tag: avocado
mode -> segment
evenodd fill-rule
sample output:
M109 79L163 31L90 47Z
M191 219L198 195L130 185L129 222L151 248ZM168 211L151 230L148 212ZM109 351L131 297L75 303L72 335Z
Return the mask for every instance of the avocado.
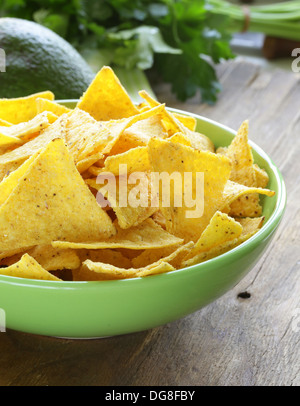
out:
M34 22L16 18L0 18L0 49L4 50L5 60L5 72L0 71L0 98L13 98L25 96L30 94L48 90L52 91L55 95L55 99L73 99L81 97L93 79L95 75L87 63L77 51L65 40L49 29Z

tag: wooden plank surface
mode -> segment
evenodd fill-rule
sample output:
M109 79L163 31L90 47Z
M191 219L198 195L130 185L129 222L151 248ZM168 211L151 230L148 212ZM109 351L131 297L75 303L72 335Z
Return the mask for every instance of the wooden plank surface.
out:
M167 325L147 331L123 336L93 340L62 340L9 331L0 334L0 386L33 386L48 385L85 386L89 385L108 386L158 385L239 386L265 385L298 386L300 382L300 241L299 233L300 223L299 203L300 167L300 77L288 71L266 71L257 65L241 62L230 62L219 67L219 75L223 88L218 103L214 106L201 105L196 97L186 103L178 103L171 94L167 85L156 86L154 90L159 100L170 106L190 111L211 118L237 130L244 118L250 120L250 138L265 150L279 167L285 179L288 193L288 203L285 216L273 241L257 265L235 288L213 303L191 315Z

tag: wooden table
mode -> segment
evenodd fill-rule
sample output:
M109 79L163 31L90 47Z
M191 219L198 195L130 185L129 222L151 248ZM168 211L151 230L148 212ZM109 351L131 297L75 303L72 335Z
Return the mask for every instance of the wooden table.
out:
M223 87L218 103L214 106L201 105L196 98L186 103L178 103L170 93L168 85L158 86L154 89L158 98L169 106L187 110L212 118L236 130L244 119L250 119L250 138L262 147L272 158L282 171L288 191L288 204L285 216L273 241L255 268L232 290L218 300L199 311L180 320L152 330L128 335L96 340L63 340L38 336L12 331L0 334L0 385L35 386L47 385L88 386L148 386L152 385L243 386L287 386L300 384L300 242L299 234L300 222L299 202L300 166L300 77L288 71L266 71L258 66L243 62L223 64L218 70ZM240 292L248 292L240 296Z

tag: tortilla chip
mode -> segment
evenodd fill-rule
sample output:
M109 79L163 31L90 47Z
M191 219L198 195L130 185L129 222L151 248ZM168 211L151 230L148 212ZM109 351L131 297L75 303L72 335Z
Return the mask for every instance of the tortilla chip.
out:
M138 277L143 277L155 274L163 273L168 272L175 269L169 264L164 262L159 262L151 265L147 267L137 269L133 268L126 269L117 267L112 265L99 262L93 262L87 259L83 264L83 270L86 268L96 274L94 277L96 279L88 279L91 280L116 280L133 278Z
M114 146L125 129L138 121L155 115L159 113L163 107L159 107L137 115L125 119L117 120L113 120L106 122L98 122L86 112L77 108L68 115L66 127L66 134L65 136L67 144L76 164L97 153L108 154Z
M0 143L1 141L1 136L11 137L16 140L15 144L22 144L34 138L39 135L46 128L55 121L56 121L57 117L51 113L47 112L42 113L37 115L30 121L10 126L11 127L0 127Z
M260 194L265 195L271 197L275 195L275 192L268 189L264 189L255 187L249 187L236 183L237 182L228 181L225 186L223 194L224 199L222 205L221 210L227 212L232 216L237 217L256 217L261 215L262 210L261 205L257 205L256 195ZM255 194L254 199L250 199L252 194ZM243 201L241 197L245 197Z
M109 217L101 208L76 169L74 162L67 149L62 139L57 139L50 142L33 161L24 175L20 169L21 176L17 184L0 208L0 251L6 251L30 246L50 244L54 240L87 241L93 241L105 236L110 236L115 233L115 229ZM14 185L16 180L16 174L12 174ZM10 176L5 183L10 184ZM13 230L10 224L14 225Z
M96 179L86 179L86 183L91 187L101 192L102 192L100 197L106 198L116 215L120 227L125 229L140 224L158 210L158 205L153 207L153 201L151 193L151 181L149 176L145 173L142 180L140 181L139 185L132 184L128 184L128 178L118 177L112 179L114 183L115 187L112 188L104 186L104 179L103 184L99 184L101 176ZM99 201L97 202L103 207Z
M123 153L116 155L107 157L103 168L91 168L90 172L97 176L101 174L106 172L111 173L117 176L129 174L133 172L145 172L151 169L149 160L148 151L147 147L143 146L144 147L139 147L133 148Z
M109 264L114 266L121 267L126 269L131 267L131 260L125 256L120 252L116 250L110 249L102 249L98 250L77 250L78 255L82 263L83 262L88 259L94 262L101 262Z
M230 160L232 164L232 170L230 176L230 180L241 184L247 186L256 186L255 172L253 166L253 158L251 148L248 141L249 122L247 120L242 123L237 133L227 150L226 155Z
M37 108L37 112L38 114L46 111L51 112L57 116L61 116L63 114L68 113L72 110L58 103L57 102L42 98L37 98L36 101Z
M266 171L258 166L259 165L255 164L253 165L255 174L256 182L256 186L262 188L266 188L269 182L269 177Z
M28 121L34 118L37 114L37 110L36 99L41 98L50 100L54 100L54 94L48 90L44 92L37 93L26 97L10 99L0 99L0 118L13 124L17 124Z
M84 94L79 102L78 101L77 107L87 112L98 121L107 121L113 119L120 119L129 117L139 113L138 109L134 105L126 91L113 71L110 67L104 66L98 73L87 90Z
M213 247L207 251L201 252L193 257L188 257L183 260L181 266L186 267L194 265L217 257L235 248L251 238L261 227L264 220L264 216L259 218L234 219L241 224L242 228L241 234L237 237L231 240L229 240Z
M243 229L242 225L226 214L219 211L217 211L213 216L210 221L206 228L203 232L193 248L186 257L185 260L192 258L197 255L203 252L207 252L216 246L218 246L239 237L242 233Z
M162 119L161 115L156 115L140 121L135 123L124 131L124 135L128 137L128 136L135 137L138 142L142 143L146 146L149 140L154 137L164 138L168 137L164 130L164 126L162 124Z
M174 134L179 132L185 135L190 141L192 147L198 150L209 151L214 152L214 145L210 139L204 135L198 132L192 131L183 125L172 113L165 109L162 112L166 128L170 136L174 135ZM161 105L157 101L152 98L146 91L140 91L139 95L147 101L152 108Z
M91 168L96 162L101 161L105 159L105 156L100 152L98 152L94 154L84 159L83 159L76 164L77 169L81 174Z
M192 116L184 115L180 113L178 113L172 112L173 116L179 121L187 128L192 131L195 131L196 129L197 124L197 120L193 117Z
M60 281L60 279L53 275L49 272L44 269L35 259L31 257L27 254L24 254L20 260L16 263L6 268L0 268L0 274L8 276L15 277L30 279L45 280L56 281Z
M232 169L230 177L231 181L250 187L257 187L256 175L251 147L248 141L249 123L246 119L241 125L236 135L229 146L226 151L226 155L230 160L232 164ZM230 214L233 216L248 216L253 217L261 214L262 210L259 200L259 195L254 193L250 195L246 195L239 198L231 204Z
M256 232L262 227L265 218L263 215L262 217L252 218L236 218L235 220L241 224L242 228L242 235L244 236L251 235Z
M150 218L137 226L126 229L122 229L115 223L114 223L117 230L117 234L109 239L104 239L93 242L78 242L56 241L52 241L52 246L56 248L88 249L109 249L124 248L136 250L137 248L139 250L161 248L180 244L184 241L171 234L164 230Z
M123 153L133 148L142 146L146 146L150 139L154 137L165 138L167 137L162 124L161 115L157 114L143 120L138 121L126 129L120 136L117 143L113 147L109 153L109 155L115 155ZM152 110L149 108L143 112L145 112ZM139 112L142 113L142 111Z
M168 139L171 142L178 143L191 147L191 145L192 147L191 140L182 133L176 133Z
M186 257L192 248L193 248L194 244L192 241L184 245L178 245L173 247L159 248L161 249L146 250L136 257L132 259L132 264L134 268L140 268L145 267L154 263L160 261L166 262L173 266L175 269L179 269L181 265L182 260Z
M63 115L52 124L43 131L41 135L37 136L37 137L14 150L6 153L0 156L0 183L4 177L8 175L22 165L26 160L37 152L42 148L47 146L49 142L56 138L61 138L65 139L65 125L66 115Z
M61 250L53 248L51 245L46 245L44 246L37 246L30 249L27 249L22 252L9 257L5 258L0 261L0 267L4 265L9 266L14 264L19 261L25 252L37 261L45 270L50 271L68 269L77 269L81 264L79 257L74 250Z
M5 131L3 131L3 127L2 126L2 130L0 126L0 146L1 148L5 147L6 148L19 145L23 143L22 142L19 138L11 136L5 134Z
M161 212L159 208L152 216L152 219L164 229L166 229L166 220L162 213Z
M213 215L219 208L223 198L223 191L230 174L231 167L228 158L217 155L207 151L199 151L181 144L169 142L168 140L153 139L148 143L150 161L154 171L160 174L164 172L170 175L176 173L182 184L177 184L173 187L161 185L170 196L169 202L165 205L163 199L163 190L159 192L160 202L160 209L166 220L166 229L171 233L185 240L185 242L192 241L197 241ZM181 201L181 207L175 204L175 198L184 196L180 189L184 191L186 183L190 186L192 198L196 202L193 211L182 198ZM197 173L204 174L204 185L200 184L200 190L197 190ZM186 172L191 174L190 183L186 182ZM199 201L200 208L196 205Z
M13 125L13 124L8 122L8 121L0 119L0 126L7 127L9 127Z

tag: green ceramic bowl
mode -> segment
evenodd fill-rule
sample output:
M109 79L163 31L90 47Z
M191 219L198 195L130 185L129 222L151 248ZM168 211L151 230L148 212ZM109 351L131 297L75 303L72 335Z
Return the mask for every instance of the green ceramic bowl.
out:
M99 282L70 282L40 281L3 276L0 277L0 317L5 318L7 328L30 333L50 336L74 338L85 338L104 337L135 332L153 328L173 321L195 312L221 296L236 285L255 265L271 241L283 215L286 203L286 191L283 179L279 171L268 156L256 144L252 143L254 160L269 173L270 180L269 187L277 193L275 197L262 199L263 214L266 218L264 225L258 233L241 245L218 257L188 268L150 277L124 280ZM235 134L233 130L206 118L190 114L197 118L199 131L209 136L217 147L229 145ZM74 107L74 101L61 101L69 107Z

